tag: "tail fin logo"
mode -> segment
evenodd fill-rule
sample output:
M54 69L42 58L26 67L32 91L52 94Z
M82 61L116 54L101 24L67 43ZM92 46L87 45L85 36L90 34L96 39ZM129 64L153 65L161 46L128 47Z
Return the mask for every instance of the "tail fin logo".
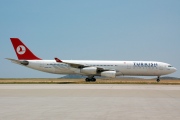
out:
M19 45L16 50L18 54L22 55L26 52L26 48L22 45Z

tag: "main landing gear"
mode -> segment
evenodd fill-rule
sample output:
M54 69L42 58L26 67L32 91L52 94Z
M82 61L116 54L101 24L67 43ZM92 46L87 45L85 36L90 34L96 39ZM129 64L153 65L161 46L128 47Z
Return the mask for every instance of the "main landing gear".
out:
M93 76L86 78L85 81L88 82L95 82L97 80L93 77L95 76Z
M160 77L158 76L156 81L159 82L160 82Z

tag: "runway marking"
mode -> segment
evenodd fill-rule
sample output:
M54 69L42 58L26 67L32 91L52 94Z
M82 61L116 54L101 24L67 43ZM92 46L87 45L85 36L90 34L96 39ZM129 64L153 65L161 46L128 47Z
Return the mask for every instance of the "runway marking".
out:
M67 85L63 84L65 85L59 84L61 85L53 84L27 84L29 85L25 84L0 84L0 89L109 89L114 90L118 89L131 90L180 90L180 85L128 85L128 84L126 85L122 84L124 85L107 84L90 85L88 84L80 84L76 85L78 84L72 85L74 84L70 85L70 84Z

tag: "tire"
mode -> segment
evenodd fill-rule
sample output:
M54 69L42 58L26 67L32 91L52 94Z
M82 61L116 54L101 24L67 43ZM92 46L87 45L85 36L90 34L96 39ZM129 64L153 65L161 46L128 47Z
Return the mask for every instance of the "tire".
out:
M90 82L90 79L88 78L85 79L86 82Z
M93 77L91 81L94 82L97 80L94 78Z
M157 82L160 82L160 79L157 79Z

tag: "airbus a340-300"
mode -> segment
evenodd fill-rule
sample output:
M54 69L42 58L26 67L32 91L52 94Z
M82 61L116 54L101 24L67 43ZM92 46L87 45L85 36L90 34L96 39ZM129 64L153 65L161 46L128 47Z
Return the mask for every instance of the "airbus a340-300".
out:
M38 57L31 52L25 44L22 43L20 39L16 38L10 38L16 54L19 60L8 58L5 59L11 60L14 63L30 68L41 71L50 73L59 74L78 74L83 75L88 77L85 79L87 82L92 81L96 81L95 77L93 76L100 76L114 78L117 76L126 76L124 75L131 76L157 76L157 82L161 81L160 80L160 76L165 75L172 73L176 71L176 68L171 65L167 63L154 61L110 61L90 60L61 60L57 58L54 58L54 60L44 60Z

